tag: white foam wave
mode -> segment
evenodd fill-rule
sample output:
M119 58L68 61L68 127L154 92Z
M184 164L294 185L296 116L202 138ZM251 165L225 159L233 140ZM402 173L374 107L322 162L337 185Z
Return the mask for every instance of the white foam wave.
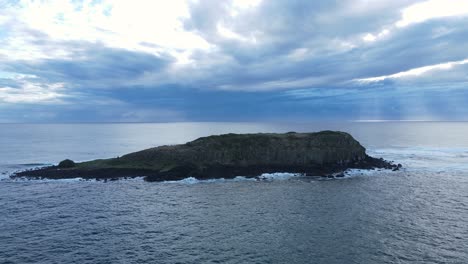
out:
M343 173L345 178L347 177L366 176L373 176L381 174L395 173L399 173L397 171L393 171L389 169L373 169L375 170L369 169L348 169Z
M0 181L8 180L10 176L6 174L1 173L0 176Z
M52 165L50 164L35 163L32 163L28 164L0 164L0 181L4 181L9 180L12 175L17 172L32 169L37 169L41 168Z
M88 181L96 181L94 180L88 180L80 178L60 179L35 179L24 177L19 177L17 178L8 178L9 181L16 182L26 182L43 183L54 182L59 183L57 182L66 183L70 183Z
M258 180L254 178L249 178L242 176L237 176L236 178L230 179L221 178L217 179L210 179L200 180L193 177L189 177L181 180L171 181L165 181L162 183L168 183L185 184L189 184L208 183L217 183L228 182L247 181L254 181Z
M404 168L410 171L414 171L419 170L444 172L457 171L468 171L468 148L449 148L427 147L397 147L395 148L385 148L368 150L369 155L377 157L381 157L387 160L391 160L402 164Z
M264 173L257 177L257 179L262 180L288 180L294 177L298 177L303 176L303 174L295 173L278 172L276 173Z
M135 182L144 181L144 177L122 178L117 178L117 180L103 179L87 179L81 178L59 179L33 179L25 177L21 177L12 179L8 177L8 178L4 179L4 181L20 182L27 182L48 183L68 183L89 182L101 182L105 183L122 182Z
M218 178L220 179L212 179L200 180L193 177L189 177L181 180L173 181L165 181L162 183L168 183L187 184L210 183L234 182L247 181L265 181L284 180L288 180L295 177L303 176L302 174L294 173L277 172L275 173L265 173L260 175L256 177L252 177L238 176L232 179Z

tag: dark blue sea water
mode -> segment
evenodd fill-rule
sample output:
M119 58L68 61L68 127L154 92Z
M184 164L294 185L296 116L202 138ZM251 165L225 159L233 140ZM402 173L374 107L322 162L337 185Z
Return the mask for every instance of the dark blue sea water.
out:
M468 123L424 122L349 123L270 124L236 123L101 124L0 124L0 263L461 263L468 263ZM138 179L105 183L92 181L68 180L10 180L7 176L15 170L56 163L66 157L78 161L119 156L125 153L159 145L183 143L201 136L224 133L315 131L324 129L344 130L356 137L368 150L369 154L402 163L405 169L399 172L379 171L352 171L343 179L318 180L281 173L269 175L264 181L238 179L202 182L191 179L178 182L148 183Z

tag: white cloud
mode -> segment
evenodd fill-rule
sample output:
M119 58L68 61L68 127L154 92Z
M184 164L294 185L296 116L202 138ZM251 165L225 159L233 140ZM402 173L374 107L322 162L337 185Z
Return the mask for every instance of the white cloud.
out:
M85 41L103 44L110 47L151 53L157 55L163 52L174 53L182 53L199 49L209 49L211 45L202 38L194 33L186 31L181 20L190 17L186 1L182 0L161 1L145 0L128 1L124 0L104 0L99 2L88 0L82 2L59 0L38 1L34 0L21 0L18 6L11 7L3 13L9 14L10 20L14 19L15 23L48 35L52 41ZM2 48L3 53L9 57L15 59L33 60L54 57L67 57L71 51L67 50L44 50L34 43L34 39L26 34L20 28L6 39L7 43L6 47Z
M370 68L377 67L392 43L384 41L394 36L397 43L402 34L392 34L401 29L395 25L400 18L399 10L403 10L401 20L412 21L410 11L419 5L413 5L403 9L411 1L375 1L359 0L338 4L325 1L321 4L296 3L238 0L230 0L217 5L207 1L198 9L184 0L163 1L145 0L130 1L126 0L20 0L20 6L11 7L6 11L0 10L0 23L5 20L5 14L9 14L9 19L16 23L8 23L7 36L2 39L4 45L0 50L0 56L18 61L25 60L34 67L30 61L45 59L69 59L79 63L78 54L93 59L93 55L87 53L81 40L102 46L174 56L177 62L163 68L145 69L124 81L118 80L101 82L92 79L93 88L139 85L157 85L171 83L203 87L205 82L211 87L233 90L258 90L300 88L318 85L332 85L361 76ZM385 76L362 79L362 81L373 81L417 75L421 71L427 71L426 66L408 71ZM453 29L440 28L433 36L445 35ZM250 74L248 79L237 73L241 66ZM229 17L229 10L235 10L239 16ZM52 42L44 35L35 35L36 31L46 34ZM354 68L355 62L360 60L364 62ZM42 73L36 70L37 75L46 75L46 70ZM430 0L421 4L433 3L438 1ZM448 61L442 58L431 61ZM339 13L343 19L336 19ZM212 45L200 36L210 40ZM321 75L325 77L306 77ZM320 20L326 15L327 20Z
M0 101L8 103L63 103L62 98L66 97L66 95L62 93L64 87L63 83L46 84L26 82L23 82L20 88L4 87L0 87Z
M6 15L0 14L0 26L4 25L9 19Z
M387 29L385 29L379 32L379 33L375 35L370 33L366 34L363 38L364 41L369 42L373 42L379 39L383 38L389 34L391 32Z
M377 38L376 36L370 33L369 33L367 34L363 37L363 39L364 41L371 42L375 41Z
M0 78L3 79L8 79L12 80L21 81L25 79L34 79L39 78L35 75L29 74L22 74L13 72L5 71L0 71Z
M314 86L321 85L325 84L330 81L328 76L324 77L311 77L296 79L283 79L264 82L245 85L231 85L229 84L225 85L221 85L218 87L222 90L227 90L250 91L261 91L282 90L302 88L309 88Z
M257 41L255 37L253 36L246 37L239 34L229 29L222 24L218 22L217 26L217 30L219 35L225 38L239 41L244 42L256 43Z
M307 57L310 53L310 50L306 48L297 48L299 49L295 49L288 54L287 57L292 60L297 61L302 61L307 58Z
M455 61L444 63L416 68L394 74L375 77L358 79L354 80L362 83L375 82L383 81L389 79L396 79L408 77L415 77L420 76L430 71L437 70L446 70L450 69L455 66L460 65L468 64L468 59L459 61Z
M405 7L401 12L401 18L392 25L387 25L387 29L384 29L377 34L369 33L365 34L362 38L363 41L368 42L374 42L387 36L394 31L412 24L426 21L431 19L452 17L468 15L468 0L429 0ZM434 32L434 37L438 37L450 32L450 29L445 29L442 31Z
M11 103L65 103L61 100L66 97L65 90L65 83L44 83L37 76L29 74L21 74L10 72L0 71L0 78L14 81L16 87L3 86L5 87L0 87L0 102Z
M248 11L248 10L256 7L263 1L261 0L233 0L231 4L229 12L232 17L236 17L239 15L243 12Z
M432 30L433 32L432 38L438 38L443 37L452 33L455 32L455 29L451 28L443 27L444 26L435 28Z
M263 0L233 0L233 5L235 8L246 9L255 7L259 5L262 1Z
M414 23L419 23L431 19L457 16L468 15L468 0L430 0L424 2L415 4L403 9L402 14L402 18L396 22L396 27L404 27Z

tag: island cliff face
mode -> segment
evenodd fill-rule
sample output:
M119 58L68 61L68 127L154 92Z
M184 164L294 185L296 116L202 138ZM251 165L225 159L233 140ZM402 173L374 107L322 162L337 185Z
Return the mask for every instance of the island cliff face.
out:
M281 172L302 173L306 175L322 176L340 172L349 168L379 168L398 169L399 167L383 160L370 157L366 155L365 148L349 134L343 132L324 131L315 133L257 134L229 134L205 137L180 145L162 146L128 154L121 157L78 163L68 160L62 161L59 165L33 170L20 172L12 177L49 178L76 178L74 177L103 179L127 177L145 176L148 181L180 180L189 177L194 177L198 179L225 178L232 178L238 176L254 177L264 173Z

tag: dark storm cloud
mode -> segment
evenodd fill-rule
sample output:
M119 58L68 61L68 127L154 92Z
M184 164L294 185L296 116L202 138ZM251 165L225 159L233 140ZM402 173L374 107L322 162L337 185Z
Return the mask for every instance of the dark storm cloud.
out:
M294 2L286 7L284 2L269 2L261 6L256 13L247 15L271 23L256 23L243 18L230 25L234 31L246 36L251 32L260 31L257 43L243 43L233 39L224 39L216 33L216 24L225 23L223 17L227 14L213 12L203 13L209 3L199 2L193 9L192 17L187 27L197 31L219 45L219 56L223 55L232 59L221 65L216 65L219 79L219 85L227 84L240 89L246 85L253 90L263 82L298 79L316 77L324 81L315 85L333 87L355 79L392 74L424 66L465 59L467 55L463 48L468 44L467 18L463 18L431 20L404 28L391 28L399 18L399 9L388 8L408 3L408 1L396 2L376 7L378 12L361 13L359 17L354 13L347 14L343 9L352 3L338 5L332 2L324 4ZM371 43L365 43L361 39L367 32L376 33L386 28L390 28L388 36ZM287 56L296 50L302 48L306 50L299 60L294 60ZM200 60L212 54L200 54ZM439 30L444 30L448 32L438 36ZM352 47L343 47L339 45L349 43ZM315 13L311 10L320 10L325 13ZM284 89L291 88L286 81ZM342 13L343 17L332 15ZM314 88L314 81L309 88ZM324 19L327 14L331 18Z
M48 59L33 62L21 61L8 62L4 64L3 68L12 72L20 72L24 74L32 74L53 82L68 82L77 85L89 85L93 83L96 87L100 87L111 84L117 81L124 82L130 81L150 71L161 71L170 64L174 59L169 56L157 56L146 53L106 47L99 45L84 43L62 43L61 46L70 45L71 50L79 47L79 51L74 53L74 59L66 58L62 59L58 58Z

